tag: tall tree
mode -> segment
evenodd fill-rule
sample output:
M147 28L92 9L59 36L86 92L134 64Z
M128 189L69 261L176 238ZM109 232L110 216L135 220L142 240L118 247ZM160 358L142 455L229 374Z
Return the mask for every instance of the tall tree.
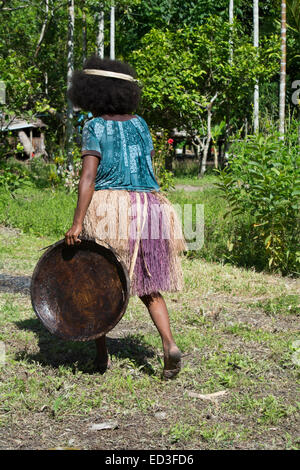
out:
M280 82L280 86L279 109L279 125L280 139L284 140L285 130L285 108L286 86L286 0L281 0L281 59Z
M101 9L96 15L98 27L97 31L96 46L96 51L100 58L104 58L104 12L103 7L101 4Z
M83 63L84 63L87 57L87 30L86 13L83 7L82 18L82 57Z
M293 104L297 105L298 121L299 121L298 128L298 141L300 146L300 88L299 90L300 84L299 76L300 64L300 52L299 54L300 46L300 0L287 0L287 30L289 31L288 38L292 45L289 50L287 46L287 67L289 70L289 74L292 84L292 89L297 89L293 94ZM298 105L296 104L298 99Z
M259 43L259 0L254 0L253 5L253 11L254 33L254 46L258 51ZM259 130L259 82L257 78L254 88L254 133L258 132Z
M47 25L49 17L49 0L45 0L45 17L43 22L41 31L34 56L36 58L38 54L42 43L44 38Z
M115 10L114 1L112 1L112 3L110 11L110 59L114 60L115 58Z
M234 13L234 0L230 0L229 3L229 22L230 26L229 45L229 64L232 65L233 61L233 37L232 39L233 32L232 27L233 29ZM230 114L231 104L229 100L228 102L228 106L226 110L226 125L225 129L226 139L224 153L225 151L225 158L228 158L229 141L228 137L230 132Z
M74 31L75 21L74 4L74 0L68 0L68 30L67 65L67 84L69 88L71 81L71 79L74 69ZM67 110L66 133L67 162L67 164L69 169L72 169L73 165L73 156L72 152L73 146L73 106L70 100L68 98L67 103Z
M204 155L205 144L211 141L214 131L214 126L224 120L230 101L232 118L230 123L233 129L240 129L241 120L249 111L249 103L253 96L252 91L257 78L265 81L274 75L278 62L278 42L266 41L257 52L237 21L233 26L219 18L213 16L206 23L191 30L186 28L175 32L169 31L153 30L144 37L140 49L133 52L130 61L135 66L139 78L143 83L143 99L139 108L151 125L156 127L160 126L171 131L175 128L187 129L188 134L199 137L198 142ZM228 38L231 30L234 52L234 61L231 65L229 61L229 45ZM205 158L202 167L205 172Z
M229 3L229 24L231 25L233 24L234 12L234 0L230 0ZM232 38L230 33L229 45L230 43L230 62L232 62L233 58L233 51Z

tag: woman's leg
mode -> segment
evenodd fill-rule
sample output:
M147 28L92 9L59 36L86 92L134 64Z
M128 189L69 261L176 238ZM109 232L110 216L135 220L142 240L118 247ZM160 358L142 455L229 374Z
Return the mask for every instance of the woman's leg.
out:
M164 370L163 372L164 378L171 378L178 374L181 366L181 354L179 349L176 344L171 332L170 325L169 316L166 304L161 294L158 292L140 297L143 302L146 306L155 325L161 337L164 351Z
M105 372L111 365L110 360L108 354L106 343L106 337L105 335L98 338L95 341L97 354L96 359L96 363L98 368L101 373Z

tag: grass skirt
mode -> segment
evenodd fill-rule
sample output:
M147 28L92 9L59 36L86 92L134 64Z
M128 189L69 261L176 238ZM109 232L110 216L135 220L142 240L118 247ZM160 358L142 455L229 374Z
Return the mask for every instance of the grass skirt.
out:
M139 193L134 191L118 190L101 190L95 191L84 220L82 237L96 241L99 245L103 241L109 244L118 254L122 259L131 275L131 295L141 296L160 291L172 292L181 290L183 285L183 278L180 257L180 253L186 249L180 222L174 209L169 200L159 192L147 192Z

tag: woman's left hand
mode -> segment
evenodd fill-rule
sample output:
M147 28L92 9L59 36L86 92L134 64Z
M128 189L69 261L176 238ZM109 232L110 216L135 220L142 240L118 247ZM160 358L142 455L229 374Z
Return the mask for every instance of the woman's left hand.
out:
M65 241L67 245L72 246L76 244L81 243L81 241L79 238L79 236L82 230L82 225L80 224L73 224L71 228L66 232L65 237Z

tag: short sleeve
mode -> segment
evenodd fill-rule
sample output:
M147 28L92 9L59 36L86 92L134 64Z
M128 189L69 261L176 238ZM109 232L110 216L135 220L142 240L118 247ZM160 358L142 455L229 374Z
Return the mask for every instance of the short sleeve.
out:
M154 148L151 133L148 126L146 122L141 116L137 116L138 118L138 120L134 121L134 123L145 136L148 142L150 153L151 151L151 157L154 153Z
M101 138L103 133L104 125L101 123L94 123L91 121L87 121L83 127L82 138L82 158L86 155L92 155L101 158Z
M152 153L154 151L154 147L151 133L147 125L147 131L149 144L150 152Z

